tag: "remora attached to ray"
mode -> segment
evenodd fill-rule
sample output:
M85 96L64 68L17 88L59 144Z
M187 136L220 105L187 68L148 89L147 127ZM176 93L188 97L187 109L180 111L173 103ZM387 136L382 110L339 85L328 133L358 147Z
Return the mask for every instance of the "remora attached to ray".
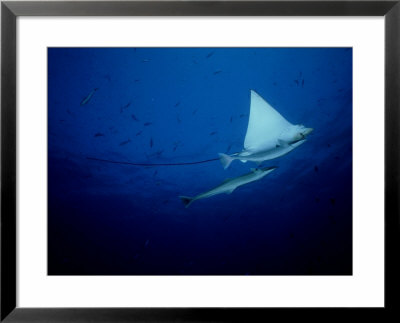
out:
M276 158L285 155L306 141L306 136L314 129L305 127L302 125L293 125L288 121L266 101L259 95L255 91L251 90L250 113L247 131L244 142L244 149L242 152L230 155L220 153L220 159L225 169L228 167L233 160L238 159L244 162L249 161L260 162Z
M229 194L231 193L238 187L246 184L260 179L267 175L278 167L272 166L274 167L268 167L257 169L253 169L250 173L231 179L227 179L222 183L218 186L206 192L200 194L194 197L180 196L179 197L184 204L186 208L193 202L197 200L210 197L215 195L224 193Z

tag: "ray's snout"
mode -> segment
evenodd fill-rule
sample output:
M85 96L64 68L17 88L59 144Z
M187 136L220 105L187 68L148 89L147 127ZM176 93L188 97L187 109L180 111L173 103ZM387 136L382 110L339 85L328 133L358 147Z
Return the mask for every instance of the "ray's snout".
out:
M302 133L304 136L305 136L309 134L313 131L313 128L305 128Z

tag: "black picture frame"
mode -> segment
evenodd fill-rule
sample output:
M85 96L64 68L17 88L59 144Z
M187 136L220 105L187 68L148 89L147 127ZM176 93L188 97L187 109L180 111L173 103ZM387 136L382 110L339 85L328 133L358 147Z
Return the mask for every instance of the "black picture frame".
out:
M1 6L1 253L1 285L0 320L6 322L167 322L239 321L243 322L264 321L278 314L281 319L336 320L347 318L349 314L356 314L358 320L369 319L381 321L398 312L399 300L399 284L400 226L398 197L400 176L399 172L400 158L399 148L400 90L400 1L334 1L330 0L302 1L284 1L265 0L261 1L78 1L65 1L2 1ZM385 308L111 308L16 308L17 291L16 278L16 150L16 19L20 16L182 16L384 16L385 22L385 269Z

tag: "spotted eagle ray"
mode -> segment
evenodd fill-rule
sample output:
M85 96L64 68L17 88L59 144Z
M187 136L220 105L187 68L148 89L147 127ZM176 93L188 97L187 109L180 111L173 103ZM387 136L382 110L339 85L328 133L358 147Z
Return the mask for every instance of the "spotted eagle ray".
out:
M307 128L302 125L293 125L288 121L256 92L251 89L251 97L249 121L247 131L244 142L244 151L230 155L221 153L219 154L222 165L226 169L233 160L237 159L243 162L252 161L259 163L263 161L273 159L285 155L306 141L306 136L314 130L311 128Z
M218 186L206 192L200 194L194 197L180 196L179 197L182 201L186 208L192 203L197 200L210 197L219 194L225 193L230 194L238 187L260 179L267 175L278 167L272 166L274 167L268 167L257 169L251 169L251 172L235 178L225 180Z

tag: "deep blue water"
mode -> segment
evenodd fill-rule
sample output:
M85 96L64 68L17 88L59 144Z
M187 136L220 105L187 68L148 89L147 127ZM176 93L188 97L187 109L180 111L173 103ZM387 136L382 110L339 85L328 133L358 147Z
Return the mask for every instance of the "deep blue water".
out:
M340 275L352 274L352 50L347 48L88 48L49 48L48 57L48 273L56 275ZM278 166L277 170L260 180L238 188L230 195L223 194L196 201L187 210L177 196L182 195L194 196L216 186L225 179L245 174L257 164L236 161L225 171L218 160L195 165L167 166L137 166L108 163L88 158L137 163L170 163L193 162L216 158L220 152L234 153L242 150L247 127L250 101L250 88L256 91L293 124L303 124L314 129L304 144L285 156L264 162L263 166Z

